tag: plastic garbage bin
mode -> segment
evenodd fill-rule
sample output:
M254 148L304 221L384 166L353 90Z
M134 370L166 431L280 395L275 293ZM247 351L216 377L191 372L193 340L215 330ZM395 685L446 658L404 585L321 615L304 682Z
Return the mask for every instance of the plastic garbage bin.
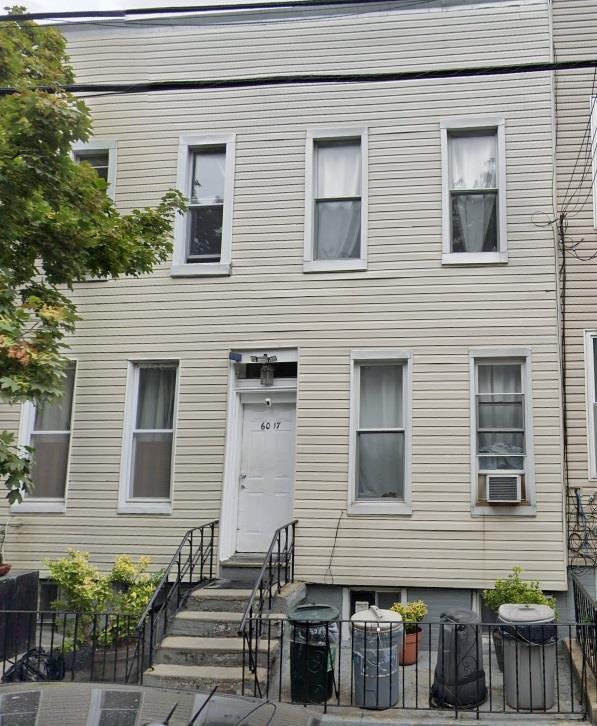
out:
M462 608L449 609L440 616L440 627L438 645L438 652L433 685L431 690L430 705L437 707L447 706L460 709L475 708L484 702L488 696L483 665L481 619L479 615L470 609Z
M557 628L554 624L555 616L554 610L548 606L530 604L526 605L505 604L500 607L498 613L498 623L503 623L504 677L505 698L508 705L513 708L528 710L547 710L553 707L555 700L555 681L557 650Z
M399 655L402 649L403 633L402 618L400 614L389 610L383 610L373 606L365 610L357 612L352 617L353 665L355 704L361 708L374 709L386 709L395 705L399 698Z
M338 635L338 626L336 621L339 615L338 609L332 606L323 604L303 604L291 609L288 614L291 630L290 635L291 645L290 660L291 694L292 701L306 704L321 703L327 701L333 693L334 681L334 668Z

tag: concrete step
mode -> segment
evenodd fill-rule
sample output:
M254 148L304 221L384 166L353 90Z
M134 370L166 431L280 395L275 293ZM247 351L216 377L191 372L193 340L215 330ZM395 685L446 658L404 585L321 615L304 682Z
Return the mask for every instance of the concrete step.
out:
M243 638L217 637L167 636L162 642L156 654L156 663L183 665L194 665L201 666L205 665L222 666L242 666L243 660ZM268 639L262 639L259 644L258 665L266 668L268 659ZM279 649L279 644L277 640L271 639L269 643L269 656L270 664L276 660Z
M149 686L186 689L201 689L210 690L217 685L219 693L227 693L240 694L242 691L243 671L242 667L236 666L213 666L158 664L146 671L143 677L143 684ZM245 687L248 694L252 694L253 675L245 669ZM265 670L258 670L258 676L261 682L265 681Z
M237 637L242 618L242 613L231 611L217 611L183 610L176 615L169 629L169 635L175 635L205 637L217 637L228 638Z
M244 612L251 595L252 589L208 587L204 588L200 588L192 592L186 604L188 610L219 612Z

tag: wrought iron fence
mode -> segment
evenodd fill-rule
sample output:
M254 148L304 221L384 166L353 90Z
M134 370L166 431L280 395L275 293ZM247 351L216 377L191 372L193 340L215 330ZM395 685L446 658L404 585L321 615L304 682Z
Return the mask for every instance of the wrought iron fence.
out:
M110 613L87 615L73 612L4 610L0 614L0 680L4 683L23 681L52 681L61 680L117 683L140 682L142 677L141 664L138 654L137 618Z
M594 598L585 587L577 574L571 569L570 574L573 587L575 614L576 621L582 626L577 629L576 634L576 640L583 653L586 663L591 670L594 676L597 676L597 604Z
M473 624L435 622L421 624L414 646L405 640L401 630L378 630L376 624L368 623L357 627L350 621L323 623L291 623L280 616L254 618L253 631L261 633L246 652L243 670L245 693L284 702L320 705L324 711L344 707L441 711L443 715L471 712L479 717L483 714L536 714L539 723L549 714L564 714L582 718L586 712L585 699L587 680L595 678L583 661L575 666L571 648L575 636L585 643L593 625L573 624L518 626L491 623Z
M204 525L188 530L164 572L163 576L136 627L137 646L135 650L136 665L128 682L134 682L133 673L137 673L141 683L143 671L153 665L154 654L166 632L167 627L178 611L183 607L193 588L201 584L206 584L214 579L216 571L215 558L216 531L218 519Z
M245 691L245 672L250 673L252 678L251 689L258 698L263 696L258 672L260 656L259 651L260 641L263 637L270 619L264 615L266 610L271 611L275 595L285 586L294 581L295 553L295 533L298 520L294 520L276 530L243 615L238 633L243 639L243 695Z

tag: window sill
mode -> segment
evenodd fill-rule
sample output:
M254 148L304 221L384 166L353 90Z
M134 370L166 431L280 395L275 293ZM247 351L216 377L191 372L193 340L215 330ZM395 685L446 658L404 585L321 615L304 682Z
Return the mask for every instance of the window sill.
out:
M231 263L183 263L181 264L172 264L170 273L171 277L192 277L215 276L229 276L231 273Z
M468 253L442 253L442 265L476 265L499 264L504 264L508 263L508 252L490 252Z
M499 505L492 505L474 504L471 513L474 517L488 516L517 517L532 517L536 516L536 507L530 504L508 505L501 506Z
M11 505L10 512L15 514L26 513L55 513L64 514L66 511L66 503L64 500L40 499L36 501L30 499L26 499L22 502Z
M171 502L158 502L154 503L146 502L142 502L136 503L134 502L120 503L117 510L117 514L131 514L154 515L170 515L172 512L172 506Z
M363 515L368 516L373 515L377 516L398 515L412 515L412 504L404 502L391 502L383 501L377 502L371 501L363 502L354 502L350 503L347 510L349 515Z
M320 272L342 272L363 271L367 271L367 260L359 259L357 260L320 260L304 261L303 268L303 272L307 273Z

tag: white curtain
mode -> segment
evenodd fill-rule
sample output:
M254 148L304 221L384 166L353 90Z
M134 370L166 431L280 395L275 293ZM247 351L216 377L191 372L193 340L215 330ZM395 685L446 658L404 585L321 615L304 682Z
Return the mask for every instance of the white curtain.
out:
M34 431L66 431L70 430L70 425L74 387L75 364L68 366L65 373L65 377L63 385L64 391L63 396L59 399L55 401L42 404L36 408Z
M139 374L139 387L136 428L145 430L166 429L172 428L173 422L174 399L176 380L176 368L172 366L166 367L141 367Z
M361 147L359 139L343 142L319 143L316 150L315 233L314 259L352 259L360 257L361 231Z
M359 428L401 428L403 424L402 419L403 404L402 399L402 365L397 365L360 366L360 413Z
M200 150L194 153L193 183L191 193L191 203L195 204L199 203L206 204L217 202L222 203L224 198L225 172L225 164L226 156L225 147L220 148Z
M497 189L497 134L493 133L455 135L449 137L449 153L450 191L493 190ZM480 252L495 251L497 247L497 194L493 191L486 194L452 194L453 252Z

